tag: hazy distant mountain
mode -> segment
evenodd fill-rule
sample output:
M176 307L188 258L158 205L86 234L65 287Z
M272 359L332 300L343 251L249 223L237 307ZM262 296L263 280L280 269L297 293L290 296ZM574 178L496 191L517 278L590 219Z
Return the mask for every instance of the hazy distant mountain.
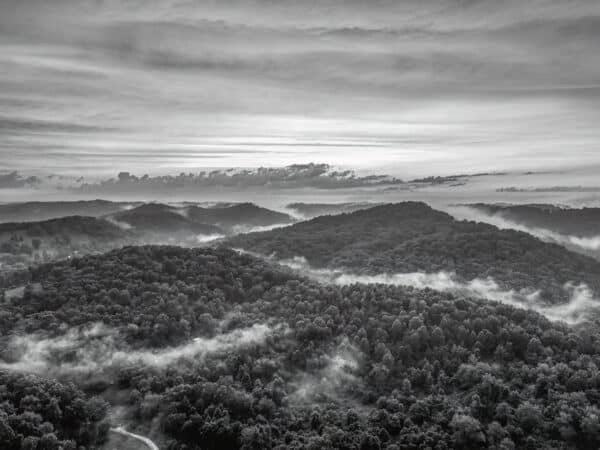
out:
M197 206L191 206L186 210L188 218L197 222L208 223L232 230L238 227L262 227L289 223L293 222L293 218L286 214L260 207L251 203L242 203L221 207L216 207L208 208Z
M348 213L363 209L365 209L380 205L382 203L362 202L346 202L344 203L292 203L285 206L289 209L307 218L311 218L323 215L332 215L344 213Z
M465 205L490 215L496 215L508 220L530 227L540 228L566 235L571 235L583 237L600 237L600 208L567 208L544 204L506 205L477 203Z
M139 205L139 203L114 202L105 200L96 199L87 201L54 201L44 202L40 201L32 202L14 203L0 204L0 222L13 222L38 221L61 217L72 216L76 215L98 217L114 213L131 206Z
M109 218L117 223L131 228L137 232L166 233L178 233L211 234L223 234L223 230L216 226L211 224L201 223L190 219L184 214L183 210L165 204L153 203L141 205L137 207L110 215Z
M451 216L418 201L380 206L347 214L320 217L285 228L233 237L229 241L229 245L268 255L274 254L280 258L304 257L311 266L318 268L345 269L354 273L369 274L425 272L430 273L442 271L454 272L464 280L491 277L507 289L541 288L543 298L554 299L561 297L565 283L586 283L600 293L600 262L588 257L574 253L560 246L544 242L526 233L512 230L501 230L488 224L456 220Z
M33 263L38 263L72 256L105 251L125 244L132 241L132 235L106 220L92 217L76 216L71 216L43 221L0 224L0 269L19 269Z

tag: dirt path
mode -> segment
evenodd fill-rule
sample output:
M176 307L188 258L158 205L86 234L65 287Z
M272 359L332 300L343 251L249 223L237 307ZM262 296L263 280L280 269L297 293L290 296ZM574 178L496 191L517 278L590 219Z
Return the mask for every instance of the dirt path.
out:
M151 450L159 450L158 446L154 442L148 438L128 431L123 428L124 427L119 426L119 427L109 429L111 432L132 438L141 442L147 446Z

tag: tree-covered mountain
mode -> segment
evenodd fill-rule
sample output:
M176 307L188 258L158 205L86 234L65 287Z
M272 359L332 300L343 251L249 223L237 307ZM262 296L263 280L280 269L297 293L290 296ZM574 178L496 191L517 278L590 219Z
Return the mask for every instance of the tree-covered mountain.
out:
M70 216L61 218L35 222L7 223L0 223L0 269L5 270L10 269L23 268L31 264L90 253L106 251L132 241L132 236L114 224L106 220L99 218L79 216Z
M139 202L115 202L97 199L86 201L50 201L46 202L42 201L12 203L0 204L0 222L12 222L43 221L55 218L70 216L81 216L100 217L117 212L125 208L139 205Z
M20 450L24 440L44 440L70 440L91 449L89 433L77 433L79 425L65 431L74 404L84 409L78 419L93 429L105 419L96 396L104 399L121 412L120 418L168 449L352 449L563 448L586 449L600 446L600 411L598 404L600 345L596 328L573 327L549 321L536 313L496 303L425 290L381 285L324 286L252 257L224 249L189 249L151 246L126 248L105 254L43 265L32 271L32 280L39 288L26 288L22 298L4 299L0 311L1 361L0 396L0 435L11 436L12 448ZM87 396L79 401L79 394L59 395L61 385L14 373L30 362L44 375L75 383ZM223 339L242 330L258 329L271 330L259 340ZM87 372L84 365L101 361L107 365ZM91 332L89 327L102 327L102 332ZM159 364L168 354L170 363Z
M496 215L507 220L529 227L545 229L565 235L594 238L600 236L600 208L571 208L561 207L545 204L534 204L514 205L494 204L477 203L465 205L489 215Z
M219 205L208 207L192 204L187 204L183 206L176 206L154 203L149 203L109 216L114 220L142 230L154 230L164 232L170 230L174 232L183 231L189 231L206 234L217 234L234 233L258 227L265 227L290 223L294 220L286 214L260 207L251 203L243 203Z
M105 251L125 245L154 244L173 244L189 246L205 245L212 240L231 234L248 231L260 227L269 227L291 222L292 218L287 215L248 203L230 204L219 204L209 207L202 207L197 204L186 203L175 206L157 203L144 203L132 208L124 209L120 207L119 211L102 217L70 216L40 221L0 223L0 270L22 270L31 265L69 257ZM72 208L80 202L64 202ZM44 205L39 211L47 210Z
M116 222L132 228L135 232L140 233L179 234L223 234L223 230L212 224L199 222L188 218L184 212L177 208L169 205L157 203L147 203L131 209L125 210L109 216L110 219Z
M286 214L260 207L252 203L241 203L226 206L207 208L194 205L187 208L187 217L197 222L208 223L233 231L237 229L250 229L254 227L265 227L290 223L293 222L293 218Z
M501 230L489 224L455 220L450 214L435 210L422 202L407 202L380 206L347 214L319 217L284 228L232 237L228 245L284 259L302 255L312 267L342 269L358 274L406 273L452 271L465 280L491 277L505 289L541 289L541 297L547 300L558 300L564 296L564 285L585 283L596 292L600 292L600 261L569 251L561 246L544 242L526 233L513 230Z
M285 207L306 218L312 218L324 215L334 215L344 213L350 213L358 210L371 208L380 204L369 202L355 202L333 203L304 203L301 202L297 203L291 203Z

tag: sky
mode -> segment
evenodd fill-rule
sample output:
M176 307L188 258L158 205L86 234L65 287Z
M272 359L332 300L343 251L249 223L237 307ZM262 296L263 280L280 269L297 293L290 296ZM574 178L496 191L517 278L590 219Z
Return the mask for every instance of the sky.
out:
M600 166L600 57L600 1L594 0L186 0L0 0L0 171L18 170L23 173L107 176L126 170L139 175L197 171L207 168L276 166L313 161L366 172L383 172L403 177L487 171L557 169Z

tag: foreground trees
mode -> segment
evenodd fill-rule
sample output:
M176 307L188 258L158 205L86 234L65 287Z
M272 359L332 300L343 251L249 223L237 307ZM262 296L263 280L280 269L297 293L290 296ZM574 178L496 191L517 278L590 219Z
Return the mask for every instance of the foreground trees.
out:
M600 345L597 324L588 323L575 327L549 321L538 314L495 303L426 290L378 285L328 286L313 282L259 260L224 249L185 249L174 247L132 247L102 255L42 266L33 272L33 278L42 288L26 290L25 299L8 299L3 306L4 319L0 324L4 347L10 346L10 336L43 331L43 337L61 336L69 329L100 322L114 329L114 341L125 352L148 348L175 348L198 336L207 339L255 324L269 324L273 332L263 341L230 346L194 356L186 355L168 366L147 366L136 360L93 374L63 374L87 394L54 395L62 415L25 382L26 375L5 374L0 386L11 383L0 402L6 401L0 433L54 442L50 435L85 446L102 438L103 405L91 397L102 394L128 411L128 419L140 425L158 423L160 434L154 437L170 449L331 449L570 448L597 448L600 444ZM78 407L84 420L68 435L64 411ZM8 418L40 414L41 419L24 419L15 429ZM69 356L55 354L56 361Z
M8 450L32 449L55 450L73 450L80 446L90 447L101 444L105 441L109 426L104 420L108 406L105 401L95 398L86 398L85 394L72 386L42 379L35 376L0 372L0 438L1 448Z

